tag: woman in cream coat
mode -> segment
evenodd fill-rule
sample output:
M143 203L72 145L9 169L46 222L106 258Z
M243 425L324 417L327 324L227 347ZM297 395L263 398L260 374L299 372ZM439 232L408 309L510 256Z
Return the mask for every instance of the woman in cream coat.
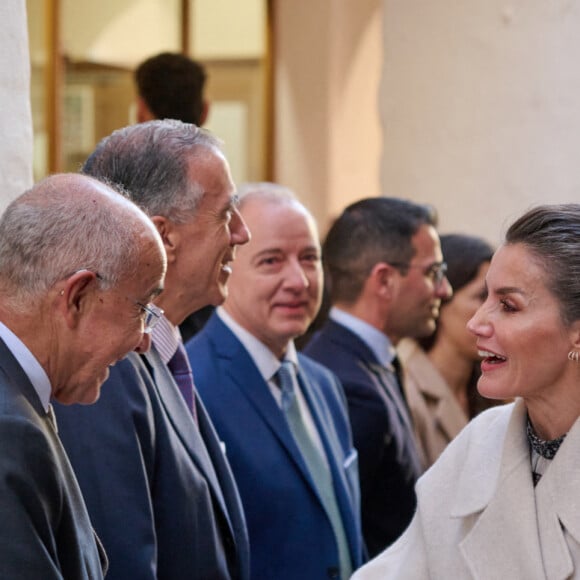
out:
M580 577L580 331L580 204L536 207L514 223L507 232L505 244L496 252L487 276L488 298L467 325L476 336L482 359L482 375L477 387L484 396L497 399L517 398L515 403L490 409L473 420L449 446L436 463L417 483L418 507L411 525L396 543L353 575L353 580L395 579L562 580Z

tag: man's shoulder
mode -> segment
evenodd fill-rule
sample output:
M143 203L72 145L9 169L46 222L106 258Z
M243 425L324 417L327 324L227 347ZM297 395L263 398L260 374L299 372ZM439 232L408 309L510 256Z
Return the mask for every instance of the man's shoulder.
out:
M126 422L130 417L150 416L152 393L156 388L150 373L145 363L137 353L130 354L110 368L108 377L101 387L99 399L91 405L62 405L55 402L54 407L62 439L68 444L75 439L77 430L90 430L92 425L107 423L111 426L124 424L128 429Z

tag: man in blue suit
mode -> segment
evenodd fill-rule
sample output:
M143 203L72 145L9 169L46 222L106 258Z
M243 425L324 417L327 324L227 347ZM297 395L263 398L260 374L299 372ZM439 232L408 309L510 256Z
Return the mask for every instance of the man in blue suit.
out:
M26 580L100 580L104 577L105 557L97 541L80 490L57 433L50 397L67 404L78 402L89 404L97 400L110 366L134 349L144 352L149 346L145 305L162 290L165 259L162 243L150 221L136 206L98 181L78 175L53 175L10 203L0 222L0 578ZM86 345L96 345L92 351Z
M249 234L239 214L229 169L216 138L207 132L189 124L165 120L139 124L117 131L102 141L84 165L83 172L124 186L132 198L149 214L164 242L168 264L164 291L149 309L159 320L152 333L153 346L148 354L129 357L114 367L100 401L93 408L56 409L62 437L86 499L89 511L110 558L109 580L248 579L249 569L248 537L240 499L228 463L208 415L195 392L177 325L190 313L207 304L219 304L224 300L235 246L247 242Z
M329 286L332 305L328 320L307 345L304 352L334 371L345 388L355 445L359 453L363 532L369 554L374 556L397 539L411 521L416 505L414 485L422 470L422 462L415 441L412 423L401 378L401 370L395 350L398 341L405 336L419 337L433 333L441 301L451 295L435 224L434 209L404 200L384 197L364 199L347 207L332 226L325 241L323 254L329 277Z
M239 250L230 282L230 293L223 307L218 308L202 331L186 345L200 394L225 445L244 505L250 537L252 578L284 580L335 578L346 579L362 562L362 542L360 526L356 453L353 448L342 389L335 376L323 367L296 352L292 339L304 332L320 306L322 277L318 236L313 218L288 190L272 184L257 184L240 193L240 210L253 235L250 243Z

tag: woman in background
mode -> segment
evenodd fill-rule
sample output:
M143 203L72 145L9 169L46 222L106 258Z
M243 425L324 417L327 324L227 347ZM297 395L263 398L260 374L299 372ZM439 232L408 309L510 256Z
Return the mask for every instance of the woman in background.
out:
M425 468L430 467L449 443L470 420L482 410L496 403L481 397L477 391L476 384L479 377L479 360L475 338L466 328L467 323L485 300L485 279L493 253L493 248L482 238L467 235L452 234L441 236L441 245L444 258L447 264L447 277L453 288L453 296L442 305L436 331L433 335L421 340L404 339L398 344L398 354L405 372L405 386L418 443L423 456Z

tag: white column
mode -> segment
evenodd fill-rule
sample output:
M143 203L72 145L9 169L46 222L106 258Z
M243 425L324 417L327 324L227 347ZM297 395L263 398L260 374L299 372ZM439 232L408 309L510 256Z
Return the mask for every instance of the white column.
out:
M0 138L0 213L11 200L31 186L32 182L32 128L29 91L30 83L30 69L25 0L1 0L0 5L0 127L2 128Z

